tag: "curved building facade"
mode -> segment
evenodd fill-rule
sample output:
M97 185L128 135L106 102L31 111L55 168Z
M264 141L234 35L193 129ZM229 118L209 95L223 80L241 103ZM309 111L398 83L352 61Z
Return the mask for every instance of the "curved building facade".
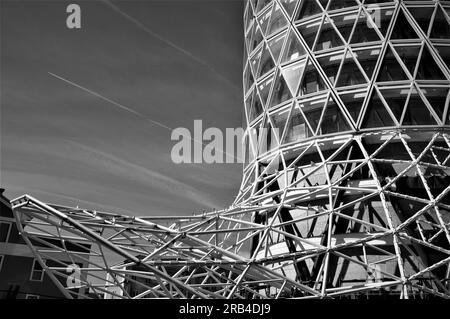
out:
M193 216L173 217L135 217L45 204L27 195L12 201L18 226L42 267L67 297L124 298L292 298L409 298L450 297L450 1L326 0L250 0L245 2L244 96L247 133L244 140L246 150L242 184L234 203L227 209ZM73 281L73 275L62 271L69 265L56 258L61 253L89 262L89 266L75 268L84 275ZM91 250L82 253L66 247L65 241L78 245L89 243ZM83 287L89 294L80 296L76 289ZM49 267L49 260L57 261L59 267ZM40 250L36 242L50 249Z
M245 13L245 53L244 82L246 126L255 130L247 140L247 164L254 163L256 156L261 164L268 163L271 154L280 150L287 161L298 153L292 146L314 140L377 133L384 131L442 132L450 126L448 108L450 51L449 9L447 1L364 1L358 1L281 0L277 1L247 1ZM424 140L429 140L427 134L420 134Z
M402 295L410 293L416 296L418 282L431 289L439 290L439 286L448 292L449 266L448 252L450 239L449 230L449 131L450 5L444 1L399 1L276 0L272 1L247 1L245 12L245 48L244 85L247 134L244 179L237 202L264 205L276 203L281 205L279 210L254 212L254 221L267 226L285 224L284 233L269 231L267 237L254 238L253 250L258 256L309 251L326 246L331 253L316 253L282 269L293 278L318 289L337 291L371 281L379 283L374 291ZM388 284L394 274L410 285L393 286ZM389 287L382 290L383 283Z

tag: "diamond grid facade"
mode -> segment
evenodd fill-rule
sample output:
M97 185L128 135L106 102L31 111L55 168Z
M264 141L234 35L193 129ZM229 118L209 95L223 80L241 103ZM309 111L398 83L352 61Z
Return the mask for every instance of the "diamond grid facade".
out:
M319 136L344 132L369 131L380 128L392 127L441 126L449 124L449 119L444 115L449 91L449 17L450 9L438 1L364 1L323 1L310 0L306 1L285 1L247 2L245 20L245 55L244 84L247 124L252 127L279 126L280 135L269 148Z
M450 297L450 94L450 1L298 0L251 0L245 2L244 21L245 28L244 97L247 133L245 140L246 153L242 184L234 203L228 209L193 216L175 217L134 217L45 204L27 194L12 202L18 225L42 266L67 297L144 298L166 297L175 298L411 298ZM71 265L59 261L61 267L47 266L61 253L86 260L90 267L77 269L84 275L75 278L65 270ZM73 245L89 243L92 250L82 253L66 248L67 240ZM80 286L92 292L89 296L78 294Z

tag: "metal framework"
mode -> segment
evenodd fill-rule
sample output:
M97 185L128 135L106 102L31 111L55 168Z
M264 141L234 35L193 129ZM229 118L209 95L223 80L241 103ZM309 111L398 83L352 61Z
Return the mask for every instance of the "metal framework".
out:
M12 201L17 222L27 242L46 271L67 297L134 298L347 298L375 297L422 298L436 297L450 298L450 125L450 1L297 0L251 0L246 2L244 15L245 41L244 93L247 133L245 140L246 156L242 185L234 203L228 209L193 216L171 217L133 217L45 204L27 195ZM86 260L90 267L71 268L75 260ZM79 287L87 288L91 294L79 294Z

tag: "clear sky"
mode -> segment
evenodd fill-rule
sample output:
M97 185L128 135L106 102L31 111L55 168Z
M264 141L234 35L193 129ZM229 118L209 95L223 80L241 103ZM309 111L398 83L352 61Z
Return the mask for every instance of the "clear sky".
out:
M227 207L232 203L241 182L242 164L173 164L169 155L175 142L170 139L171 131L151 122L156 121L172 128L185 127L193 131L194 119L203 119L203 127L241 127L243 113L242 90L243 30L242 21L243 1L194 0L82 1L0 0L1 4L1 158L0 183L9 199L26 193L47 202L141 215L176 215ZM75 2L81 6L81 30L66 28L66 6ZM128 112L121 105L137 113Z

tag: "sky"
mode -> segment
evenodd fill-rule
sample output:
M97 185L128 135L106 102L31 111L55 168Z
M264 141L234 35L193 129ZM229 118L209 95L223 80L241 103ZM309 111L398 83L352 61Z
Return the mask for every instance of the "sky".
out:
M237 195L242 175L242 164L174 164L171 159L171 151L176 142L171 140L171 128L184 127L193 132L194 120L201 119L204 127L233 128L242 127L243 110L242 85L243 26L242 22L243 0L117 1L81 0L77 1L1 0L0 58L1 94L0 184L9 200L26 193L45 202L136 215L184 215L228 207ZM81 29L68 29L66 25L66 8L72 2L81 7Z

